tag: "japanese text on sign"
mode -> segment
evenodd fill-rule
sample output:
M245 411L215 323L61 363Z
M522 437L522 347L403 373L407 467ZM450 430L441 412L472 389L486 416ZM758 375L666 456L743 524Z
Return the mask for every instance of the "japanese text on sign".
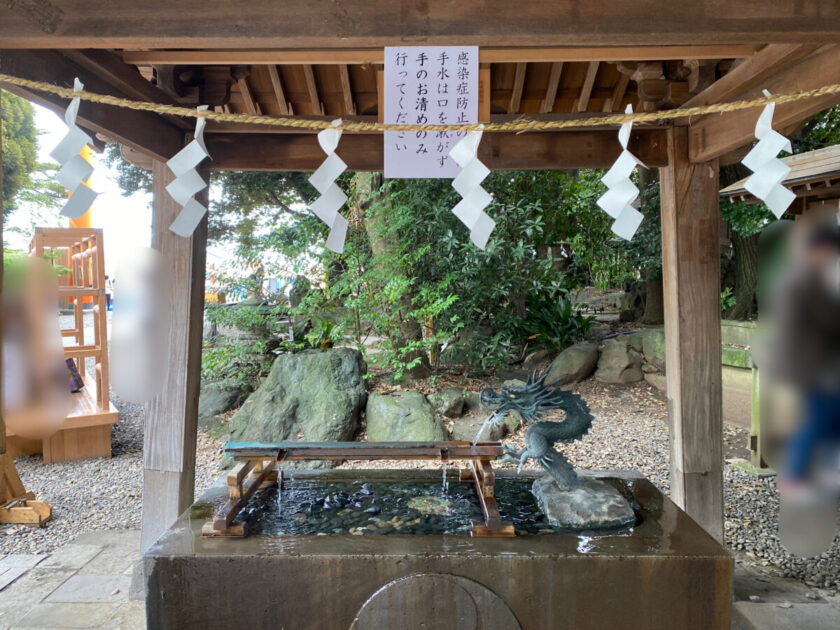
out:
M476 123L478 114L478 47L421 46L417 47L385 47L385 103L384 122L391 124L424 125L455 125ZM449 156L449 151L465 133L452 131L392 131L384 133L385 178L454 178L461 169Z

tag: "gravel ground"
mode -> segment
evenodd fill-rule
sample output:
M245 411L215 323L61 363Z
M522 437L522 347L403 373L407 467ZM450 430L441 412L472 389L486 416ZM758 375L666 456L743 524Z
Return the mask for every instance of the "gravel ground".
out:
M36 498L46 500L52 507L52 520L42 529L24 525L6 525L0 528L0 554L19 553L48 553L70 541L82 532L107 529L140 529L142 513L142 456L144 412L142 405L130 404L114 399L114 403L120 411L118 423L112 427L112 459L94 458L84 460L44 464L40 456L18 457L15 462L25 487L36 494ZM219 475L218 465L222 443L199 431L198 439L196 477L196 494L203 492Z

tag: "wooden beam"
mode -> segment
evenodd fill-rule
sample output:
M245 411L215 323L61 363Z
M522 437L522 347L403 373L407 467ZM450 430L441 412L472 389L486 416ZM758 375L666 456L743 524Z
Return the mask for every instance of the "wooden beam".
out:
M623 101L630 80L630 76L621 72L611 97L605 100L603 112L612 112L619 109Z
M248 114L255 115L262 114L259 105L256 100L255 100L249 84L247 78L243 76L237 80L237 85L247 112Z
M552 64L546 90L546 94L540 109L541 113L548 113L552 112L563 68L563 62L556 62Z
M668 166L660 170L663 280L665 315L666 364L669 431L671 446L671 498L719 541L723 541L723 481L721 365L719 217L718 168L716 161L694 164L689 161L687 127L674 127L668 133Z
M162 160L167 160L183 146L183 131L155 113L116 108L105 105L83 101L80 106L78 120L82 126ZM96 74L54 51L13 51L1 50L0 55L0 70L5 73L33 80L71 87L74 76L78 77L90 91L121 97L129 96ZM2 84L3 88L48 108L62 117L70 100L51 95L24 89L11 85Z
M338 65L343 97L344 98L345 114L350 115L356 115L356 108L353 99L352 87L350 81L349 70L346 64Z
M525 48L497 47L481 47L480 52L480 63L547 62L551 63L601 61L647 61L690 59L721 59L750 57L761 47L754 45L734 45L696 46L620 46L598 47L529 47ZM361 65L384 64L384 49L285 50L129 50L122 53L125 63L137 65L319 65L342 64Z
M318 114L323 115L324 113L323 107L321 103L312 65L303 65L303 69L308 93L312 109L312 113L318 115Z
M171 270L168 302L170 306L167 316L170 326L167 348L169 357L168 372L163 391L147 404L144 437L144 479L141 545L145 551L193 501L194 489L198 401L201 365L201 352L207 225L206 215L190 238L177 237L168 227L181 209L164 189L174 176L164 162L156 161L153 165L153 192L152 246L163 254L167 268ZM208 204L207 188L196 196L201 203Z
M621 148L616 139L614 129L520 134L489 133L484 135L479 150L479 158L493 170L600 168L608 167L619 155ZM237 134L215 133L206 135L208 149L213 158L206 168L218 170L313 171L323 162L324 156L313 134ZM351 171L381 171L383 167L383 137L373 134L344 134L337 152ZM633 130L629 149L650 167L661 166L667 164L665 130L660 128L638 128Z
M587 71L581 91L576 103L575 111L579 112L583 112L587 111L592 91L600 64L597 60L589 63Z
M724 115L709 115L691 122L689 137L691 160L697 162L703 162L717 157L750 143L754 140L754 127L761 108L729 112ZM748 99L761 96L764 88L776 94L813 89L840 82L840 46L830 46L822 49L764 80L752 89L737 94L738 98ZM773 124L775 128L794 127L806 121L815 114L840 102L840 95L831 95L826 97L814 98L777 105L775 110Z
M280 77L278 69L274 64L267 65L267 67L273 90L280 109L280 114L284 116L289 115L289 109L281 77Z
M753 44L789 42L840 41L840 6L833 2L805 3L794 1L775 2L770 11L764 2L738 3L705 2L689 5L671 0L647 0L642 7L626 0L603 0L595 6L560 0L521 2L499 0L453 5L451 0L429 0L419 3L394 2L390 0L348 0L338 3L300 3L271 10L260 0L241 0L232 12L229 0L206 0L199 11L186 10L181 3L164 0L109 0L106 13L102 4L78 0L22 1L0 2L0 38L8 48L113 48L117 49L206 48L228 49L259 48L301 49L378 48L403 42L491 46L595 46ZM659 29L652 22L668 27Z
M733 100L738 94L756 86L769 77L790 65L795 63L814 52L819 46L812 44L803 45L797 44L773 44L764 48L719 79L707 88L686 102L682 107L686 108Z
M526 71L527 67L527 63L517 63L516 65L513 85L509 105L507 110L508 114L517 114L519 111L524 85Z
M6 483L4 473L6 462L6 429L3 411L4 405L0 404L0 503L5 502L6 492ZM3 243L3 225L4 221L3 206L3 129L3 117L0 115L0 243ZM0 304L4 303L3 296L4 256L0 256ZM3 326L4 314L0 313L0 350L3 346ZM0 351L0 375L4 375L3 356L4 352ZM0 378L0 401L3 401L3 384L4 378ZM2 91L0 91L0 113L2 113L3 103Z

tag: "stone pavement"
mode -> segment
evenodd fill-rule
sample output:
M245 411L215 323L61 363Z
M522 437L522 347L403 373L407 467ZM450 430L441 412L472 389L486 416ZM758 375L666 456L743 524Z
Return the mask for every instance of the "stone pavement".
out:
M111 630L138 630L146 627L144 601L128 600L133 565L140 558L140 531L98 531L79 535L73 542L48 555L14 554L0 558L0 630L15 628L55 630L69 628L107 628Z

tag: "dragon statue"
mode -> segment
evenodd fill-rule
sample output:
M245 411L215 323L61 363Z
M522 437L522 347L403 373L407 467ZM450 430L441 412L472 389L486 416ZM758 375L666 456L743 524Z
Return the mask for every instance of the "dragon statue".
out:
M525 434L525 448L519 450L509 445L504 445L506 452L502 460L518 464L518 472L529 458L537 461L552 477L562 490L568 490L578 486L578 477L569 461L553 446L559 442L568 443L581 438L589 431L593 417L587 405L579 395L556 387L566 379L560 379L546 383L547 372L538 378L535 371L524 385L505 385L497 392L487 385L482 386L479 393L482 404L494 412L485 422L484 426L501 424L511 411L518 411L524 423L530 424ZM542 413L552 409L562 409L567 413L563 422L542 421Z

